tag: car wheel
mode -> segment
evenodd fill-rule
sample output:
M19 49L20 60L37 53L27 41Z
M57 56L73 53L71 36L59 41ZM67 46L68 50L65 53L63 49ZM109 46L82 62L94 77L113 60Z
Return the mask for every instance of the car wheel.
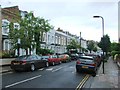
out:
M96 72L94 72L92 76L95 77L96 76Z
M13 70L13 72L20 72L17 70Z
M76 71L77 73L81 71L80 70L76 68Z
M59 65L60 64L63 62L59 61Z
M55 64L55 62L52 62L53 67Z
M46 61L46 67L50 66L49 65L48 61L47 63Z
M30 67L31 71L35 71L35 65L33 64L31 64L31 69Z
M94 69L93 74L92 76L95 77L96 75L96 69L95 71Z

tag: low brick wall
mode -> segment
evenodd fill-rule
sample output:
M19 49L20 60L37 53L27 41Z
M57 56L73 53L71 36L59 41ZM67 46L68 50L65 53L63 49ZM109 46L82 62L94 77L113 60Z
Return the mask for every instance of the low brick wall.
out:
M15 59L16 58L3 58L5 59L0 59L0 66L10 65L11 61Z

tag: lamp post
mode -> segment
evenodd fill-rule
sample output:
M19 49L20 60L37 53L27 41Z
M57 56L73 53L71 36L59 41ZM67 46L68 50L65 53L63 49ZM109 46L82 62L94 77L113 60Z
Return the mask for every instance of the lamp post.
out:
M81 31L80 33L80 54L81 52Z
M17 54L19 57L20 53L20 39L18 39L17 46L18 46L17 50Z
M102 19L102 31L103 31L103 47L104 47L104 18L102 16L93 16L93 18L101 18ZM104 74L104 50L103 50L103 74ZM105 49L103 48L103 49Z
M1 15L2 11L1 9L2 9L0 4L0 51L2 51L2 13Z

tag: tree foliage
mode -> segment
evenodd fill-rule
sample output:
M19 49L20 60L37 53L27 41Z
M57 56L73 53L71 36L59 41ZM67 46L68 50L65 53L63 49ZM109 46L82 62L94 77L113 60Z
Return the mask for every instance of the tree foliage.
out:
M20 18L22 19L18 22L20 25L20 29L15 29L13 23L10 24L10 27L9 38L11 38L11 40L15 49L17 49L17 43L19 38L20 40L20 48L25 49L27 54L28 53L27 49L28 51L28 47L30 52L32 52L30 51L36 48L36 51L37 55L40 49L42 47L40 46L43 39L43 33L45 33L49 31L49 30L53 28L53 27L54 26L50 25L49 20L45 20L44 18L36 17L35 18L32 12L28 13L24 18Z
M120 43L114 43L116 42L112 43L111 44L111 51L120 51Z
M98 45L104 52L108 53L110 51L111 45L110 39L108 35L105 35L105 36L101 38L101 40L98 44Z
M92 40L88 42L87 47L87 48L90 52L90 54L93 49L94 51L95 46L94 42Z
M68 46L67 44L67 48L66 48L68 52L70 49L74 49L78 50L76 49L80 47L80 46L76 40L74 39L73 38Z

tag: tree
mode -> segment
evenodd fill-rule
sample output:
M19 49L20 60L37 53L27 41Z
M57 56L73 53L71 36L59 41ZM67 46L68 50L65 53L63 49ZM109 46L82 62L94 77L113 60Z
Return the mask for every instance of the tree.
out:
M93 50L95 53L97 51L97 47L94 47Z
M29 53L31 53L31 49L32 51L35 47L36 48L36 52L37 54L39 53L40 45L43 39L43 34L44 32L48 32L49 30L53 28L53 26L51 26L49 22L43 18L35 17L34 16L32 12L28 13L25 17L26 18L21 18L20 22L19 20L20 28L21 29L15 29L13 23L10 24L10 26L9 39L10 37L15 49L17 49L17 43L19 38L20 40L20 48L24 49L26 50L26 54L28 54L28 49L28 47L30 52Z
M34 33L34 37L36 44L36 53L39 54L39 51L41 47L40 45L43 41L43 34L47 32L52 29L54 28L52 27L54 26L50 25L49 20L45 20L44 18L36 17L35 20L35 24L34 22L35 26Z
M18 22L20 26L19 30L18 28L14 28L14 24L12 23L11 22L10 27L9 38L11 38L11 40L15 49L19 48L18 47L17 44L19 38L20 41L20 48L25 49L26 50L26 54L28 54L28 47L30 52L29 52L31 55L31 51L33 48L31 47L35 46L33 42L33 37L34 23L35 18L34 17L32 12L28 13L25 17L26 18L21 18L19 22Z
M87 47L87 48L90 52L91 54L92 49L93 51L95 46L93 41L92 40L88 42Z
M101 40L98 44L99 47L105 52L106 52L106 55L110 50L111 44L110 39L108 35L105 35L105 36L101 38Z
M120 43L114 43L116 42L112 43L111 44L111 51L120 51Z
M71 49L75 49L78 50L76 49L80 47L80 46L76 40L74 39L73 38L68 46L67 44L67 48L66 48L69 53L70 48Z

